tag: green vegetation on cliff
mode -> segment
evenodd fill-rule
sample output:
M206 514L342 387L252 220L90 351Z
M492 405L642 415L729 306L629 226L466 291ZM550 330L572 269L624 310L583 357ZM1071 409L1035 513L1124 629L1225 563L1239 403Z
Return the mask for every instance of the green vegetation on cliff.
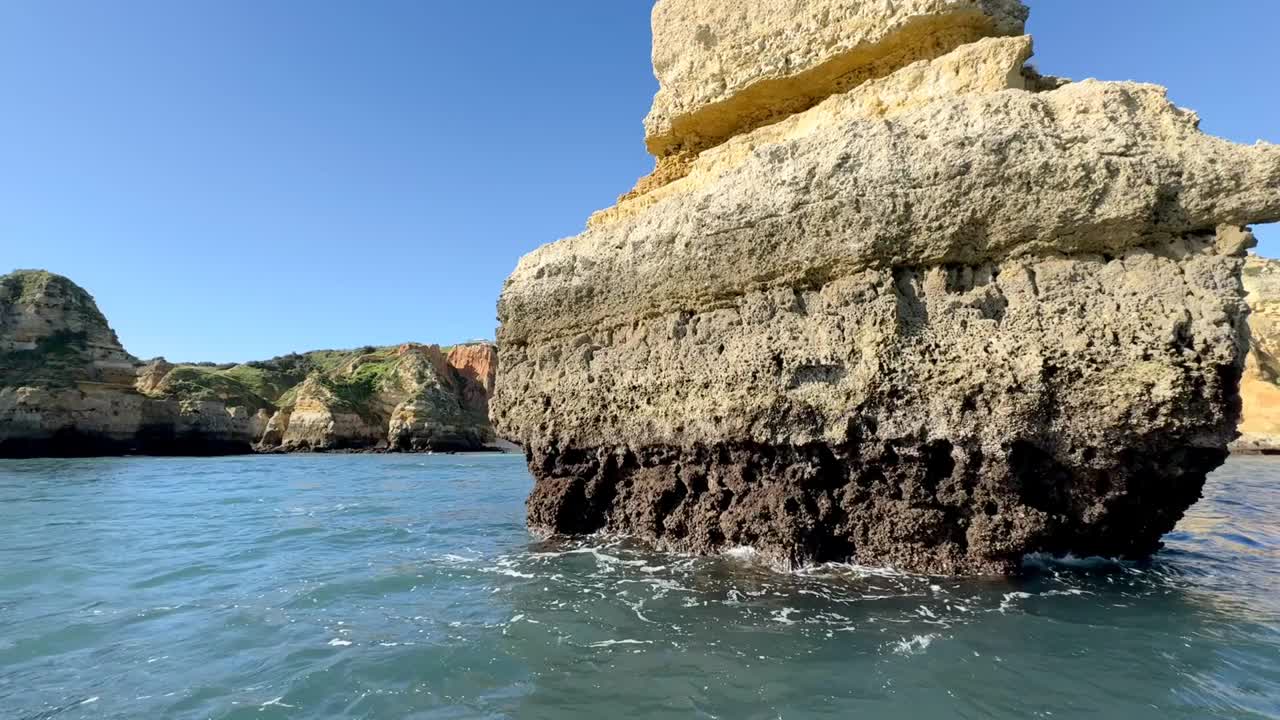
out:
M352 350L323 350L293 354L231 366L179 365L169 371L152 394L179 399L216 400L246 407L253 411L260 409L272 410L291 406L296 402L303 382L312 377L323 386L347 409L362 415L369 415L370 405L400 360L396 347L366 347Z
M359 363L347 373L332 375L321 380L343 402L358 412L367 407L392 369L392 361L388 359L374 359L366 356L358 359Z
M104 375L104 366L117 375L122 367L126 375L135 359L123 351L115 335L89 293L68 279L43 270L19 270L0 277L0 385L19 385L68 388L78 382L108 381L117 382L117 378Z
M84 358L88 350L86 332L58 331L51 335L37 340L35 349L12 350L0 353L0 386L23 385L35 384L48 387L68 387L79 381L89 378L84 368L85 362Z
M176 399L202 401L219 401L231 406L244 406L252 412L262 409L271 410L275 407L271 400L259 394L247 384L226 371L214 370L193 366L183 366L175 368L168 373L159 387L157 394Z
M18 270L0 278L0 300L6 303L17 304L29 304L37 302L44 293L49 284L62 281L80 290L71 283L67 279L44 270Z

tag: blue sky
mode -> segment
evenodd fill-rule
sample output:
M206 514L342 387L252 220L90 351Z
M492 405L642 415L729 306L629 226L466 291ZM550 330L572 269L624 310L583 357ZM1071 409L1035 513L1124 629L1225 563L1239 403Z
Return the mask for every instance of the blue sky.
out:
M558 0L552 3L293 0L126 0L15 0L0 4L0 234L0 271L37 266L67 275L92 291L131 353L180 360L237 361L309 349L418 341L446 343L493 335L496 297L519 256L539 245L580 231L589 212L607 206L653 165L643 150L641 123L656 87L649 65L648 0ZM1280 142L1280 96L1268 79L1280 65L1273 29L1280 26L1280 3L1268 0L1198 3L1161 0L1031 0L1038 66L1045 72L1075 78L1136 79L1168 85L1175 102L1200 111L1205 131L1237 140ZM1280 229L1263 228L1261 251L1280 257Z

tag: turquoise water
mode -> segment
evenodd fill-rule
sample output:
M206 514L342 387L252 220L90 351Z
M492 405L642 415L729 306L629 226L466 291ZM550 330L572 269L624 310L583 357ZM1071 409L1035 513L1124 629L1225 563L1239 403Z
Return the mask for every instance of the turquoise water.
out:
M1236 459L1214 476L1202 501L1151 565L1031 563L1029 576L1015 581L954 581L835 566L784 575L762 567L745 552L707 559L665 556L615 542L538 543L523 530L521 505L531 483L520 458L509 456L277 456L204 460L134 459L0 462L0 718L727 718L1280 718L1280 460Z

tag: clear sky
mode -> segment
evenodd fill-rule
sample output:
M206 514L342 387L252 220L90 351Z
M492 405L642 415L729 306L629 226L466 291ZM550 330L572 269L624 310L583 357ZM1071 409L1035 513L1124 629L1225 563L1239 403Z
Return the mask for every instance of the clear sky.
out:
M131 353L180 360L242 361L309 349L417 341L446 343L493 335L496 297L518 258L539 245L581 231L588 213L608 205L653 166L643 149L641 122L656 88L649 65L649 0L588 0L459 2L296 0L9 0L0 5L0 269L39 267L67 275L93 293ZM1175 102L1201 112L1204 130L1240 141L1280 141L1280 93L1275 90L1280 3L1275 0L1031 0L1038 66L1046 73L1076 78L1136 79L1168 85ZM1280 228L1262 228L1262 253L1280 256Z

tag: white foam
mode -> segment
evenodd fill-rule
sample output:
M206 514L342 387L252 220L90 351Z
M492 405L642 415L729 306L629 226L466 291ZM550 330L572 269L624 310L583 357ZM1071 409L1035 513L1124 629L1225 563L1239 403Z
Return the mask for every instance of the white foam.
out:
M333 638L335 639L330 640L328 644L329 646L340 647L344 647L352 645L352 642L347 640L338 638Z
M598 648L609 647L619 645L646 645L653 644L652 641L646 640L623 639L621 640L608 640L590 644L589 647Z
M592 555L597 561L606 564L615 564L629 566L644 566L649 564L647 560L626 560L611 554L601 552L601 548L590 546L561 551L533 553L528 556L534 559L545 559L584 554Z
M1031 594L1024 592L1013 592L1005 594L999 607L1000 612L1006 612L1013 607L1016 600L1024 600L1033 597Z
M893 648L893 652L903 655L914 655L924 653L939 636L935 634L930 634L926 635L917 635L909 639L903 639L894 644Z
M296 708L296 706L284 703L283 700L283 696L281 696L263 703L260 707L265 708L273 706L287 708Z
M100 696L95 696L85 700L80 703L81 706L91 704L96 702L100 700Z
M1128 561L1117 558L1111 558L1096 556L1080 557L1070 554L1058 557L1041 553L1033 553L1024 557L1023 562L1024 566L1038 567L1044 569L1052 569L1056 567L1062 567L1083 570L1111 568L1132 569L1132 561Z
M452 565L459 565L477 562L483 558L479 557L469 557L453 553L448 553L438 556L434 559L439 562Z

